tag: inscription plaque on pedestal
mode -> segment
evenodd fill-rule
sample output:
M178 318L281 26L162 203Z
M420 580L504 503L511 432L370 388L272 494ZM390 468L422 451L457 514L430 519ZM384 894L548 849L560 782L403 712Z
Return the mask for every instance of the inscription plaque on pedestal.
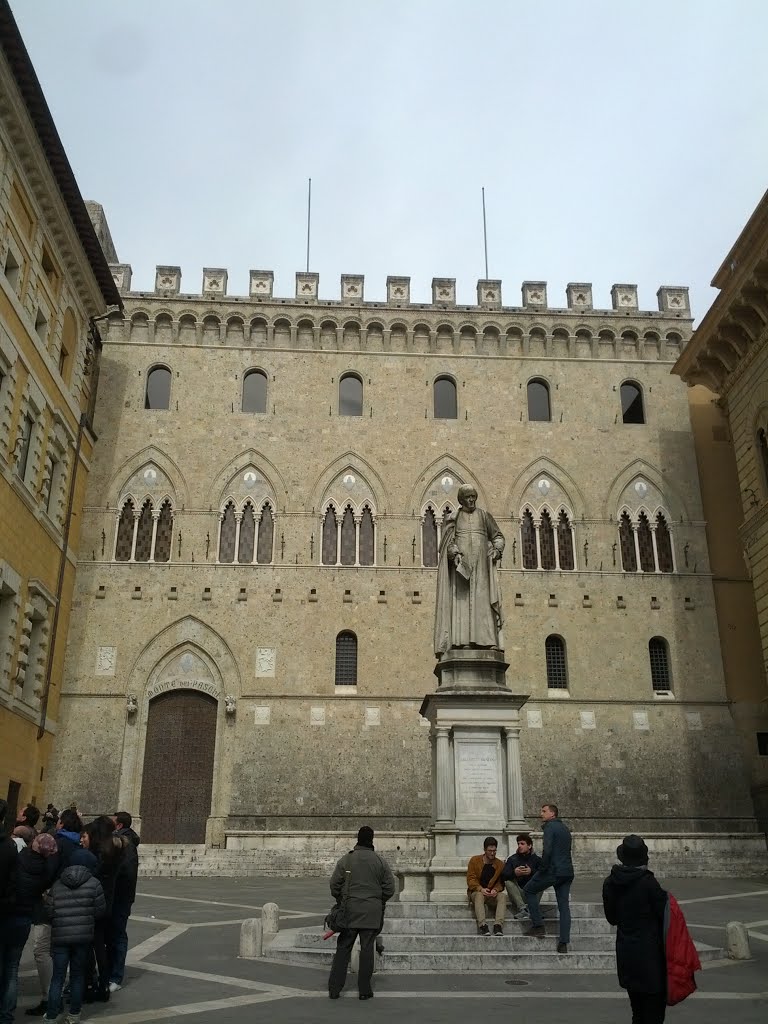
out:
M503 817L503 807L501 783L500 749L497 741L467 741L457 740L456 745L456 801L457 819L478 819L489 820Z

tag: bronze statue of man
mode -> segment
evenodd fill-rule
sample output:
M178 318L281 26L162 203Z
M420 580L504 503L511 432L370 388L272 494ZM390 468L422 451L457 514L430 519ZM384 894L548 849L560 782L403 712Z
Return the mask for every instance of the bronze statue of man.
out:
M501 596L495 564L501 558L505 544L504 537L489 512L476 507L477 491L472 485L462 485L458 493L460 509L448 517L443 527L439 556L434 641L435 657L440 658L452 648L503 648Z

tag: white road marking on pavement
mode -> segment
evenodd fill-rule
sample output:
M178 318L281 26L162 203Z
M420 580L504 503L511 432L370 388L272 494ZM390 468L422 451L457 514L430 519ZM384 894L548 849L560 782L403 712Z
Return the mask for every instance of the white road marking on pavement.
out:
M751 938L756 938L762 941L768 941L768 934L750 930L748 933Z
M761 890L750 892L729 894L688 899L677 901L681 905L685 905L709 902L731 900L759 896L768 896L768 890Z
M263 982L250 979L200 972L143 961L135 965L139 969L151 972L196 980L218 983L223 985L279 994L301 995L303 990Z
M237 903L217 901L183 897L136 892L136 896L147 899L157 899L200 904L210 906L231 907L239 909L254 910L259 911L263 909L262 905L246 905ZM324 912L320 910L316 912L305 912L289 910L280 910L280 916L299 917L321 917Z
M151 936L129 950L127 960L128 964L136 964L145 957L155 952L163 946L188 930L187 925L172 924L155 935Z
M154 917L137 915L132 914L128 920L142 923L162 925L165 926L170 926L180 923L173 921Z
M758 921L744 922L746 928L755 928L762 927L768 925L768 920L762 920Z
M155 1019L208 1012L212 1011L273 1001L284 998L282 994L263 993L258 995L246 995L172 1006L160 1007L151 1010L137 1011L120 1014L110 1014L109 1021L118 1024L141 1024Z

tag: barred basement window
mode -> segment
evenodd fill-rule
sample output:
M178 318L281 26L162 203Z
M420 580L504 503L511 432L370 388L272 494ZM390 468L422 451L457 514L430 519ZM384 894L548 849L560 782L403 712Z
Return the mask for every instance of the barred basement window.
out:
M545 645L545 651L548 689L568 689L568 683L565 644L562 637L555 635L551 635L546 638Z
M661 637L653 637L649 642L649 653L652 687L654 692L665 691L671 691L672 685L669 664L668 646L666 640Z
M335 685L340 686L350 686L357 685L357 637L352 631L342 631L337 635L336 640Z

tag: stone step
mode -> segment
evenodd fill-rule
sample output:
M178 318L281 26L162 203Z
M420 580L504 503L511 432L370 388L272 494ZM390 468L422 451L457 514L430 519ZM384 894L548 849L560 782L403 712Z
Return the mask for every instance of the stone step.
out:
M444 919L453 920L471 917L471 910L467 902L445 904L439 903L403 903L392 901L387 905L386 914L387 919L405 918L426 919ZM603 918L604 913L602 903L592 902L571 902L570 906L572 918ZM557 917L557 908L555 902L542 900L541 905L543 916L547 918Z
M385 919L383 935L476 935L476 923L468 916L465 920L449 919ZM571 931L573 935L614 935L614 928L603 918L577 918L572 920ZM520 922L507 919L504 925L505 932L512 934L522 934L530 925L530 921ZM545 919L545 926L547 933L556 934L558 930L558 920ZM488 921L489 927L493 925L493 921Z
M508 952L533 953L543 951L551 953L556 934L548 935L546 939L540 940L517 934L498 936L480 936L476 934L468 935L382 935L386 957L404 953L465 953L478 954ZM613 935L573 936L568 949L573 952L614 952L615 940ZM336 947L333 938L324 941L321 933L301 932L297 939L296 948L332 950Z

